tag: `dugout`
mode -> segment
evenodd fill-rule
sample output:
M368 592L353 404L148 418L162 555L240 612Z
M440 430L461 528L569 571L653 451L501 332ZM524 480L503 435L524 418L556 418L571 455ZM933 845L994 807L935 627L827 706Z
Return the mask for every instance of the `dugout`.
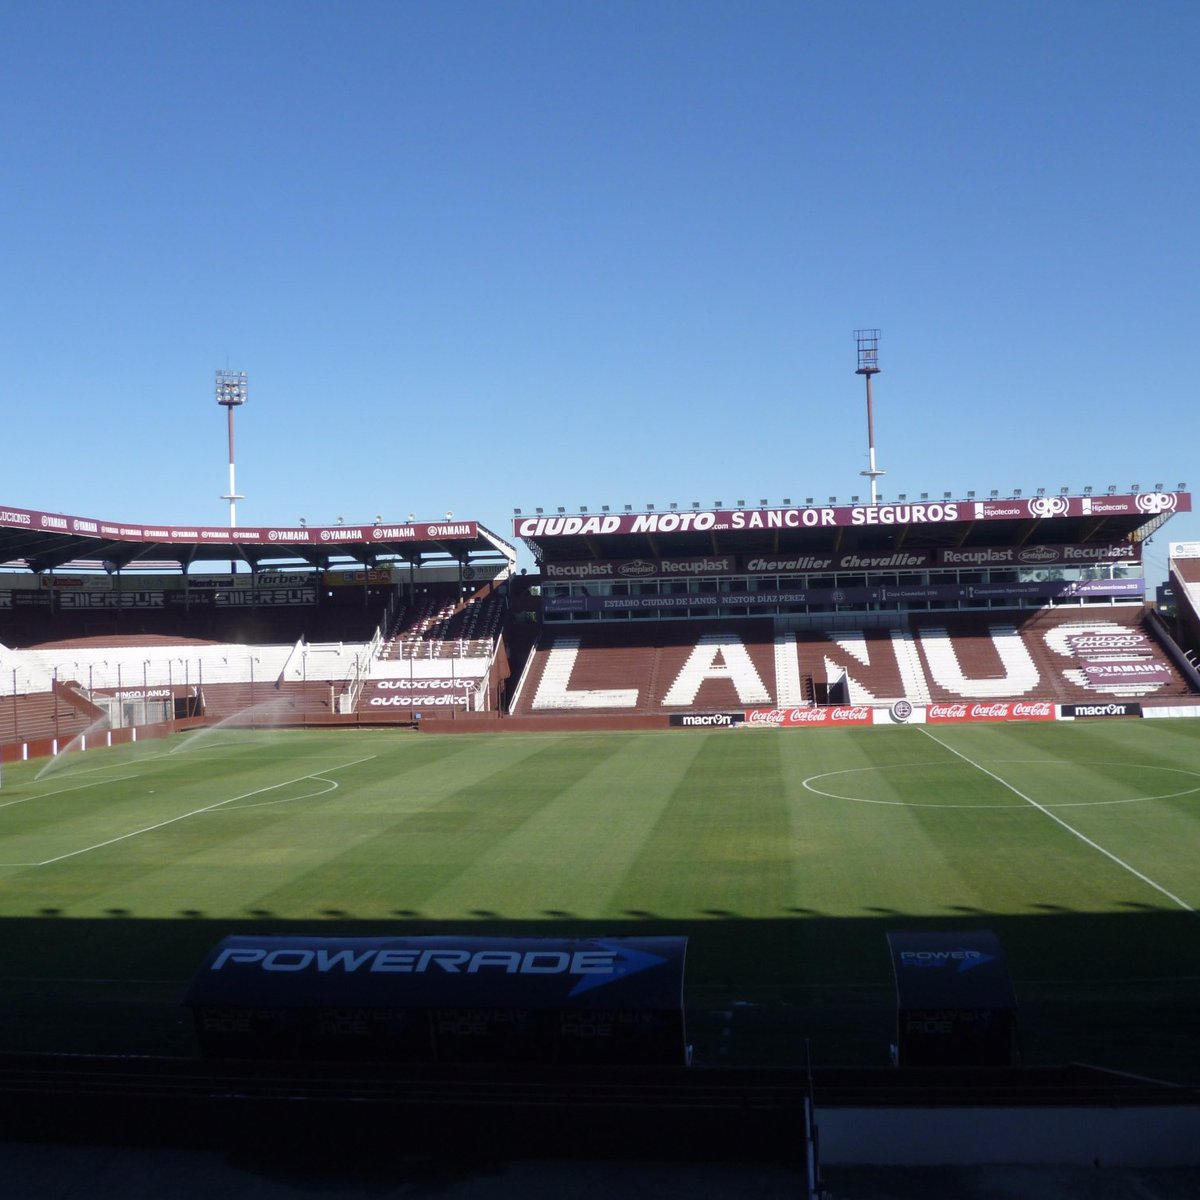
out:
M458 937L365 938L289 936L230 936L212 950L192 981L183 1003L191 1009L202 1054L215 1057L447 1064L683 1065L687 1062L682 992L686 937L566 939Z
M989 931L929 932L894 932L887 935L896 985L897 1003L897 1032L892 1056L898 1066L1011 1066L1017 1062L1016 998L1004 952L996 936Z

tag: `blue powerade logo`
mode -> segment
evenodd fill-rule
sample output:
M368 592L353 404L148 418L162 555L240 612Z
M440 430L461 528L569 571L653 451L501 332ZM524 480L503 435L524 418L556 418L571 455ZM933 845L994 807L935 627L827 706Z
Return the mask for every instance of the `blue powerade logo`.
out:
M291 974L348 975L410 974L477 975L488 973L528 976L574 976L578 979L568 996L573 997L669 962L666 957L611 942L595 941L595 949L573 950L436 947L375 947L235 946L223 948L213 961L211 971L244 971Z
M942 951L902 951L899 957L901 966L907 968L953 968L956 973L961 973L993 961L996 957L979 951L964 949L954 949Z

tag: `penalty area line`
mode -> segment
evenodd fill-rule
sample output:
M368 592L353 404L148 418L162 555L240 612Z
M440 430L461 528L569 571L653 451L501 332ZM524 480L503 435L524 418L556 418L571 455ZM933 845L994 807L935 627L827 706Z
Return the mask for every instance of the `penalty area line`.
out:
M329 768L323 768L321 772L315 772L256 789L227 799L109 839L89 846L47 859L32 865L43 867L148 833L200 814L206 813L251 797L317 777L322 773L330 773L374 759L377 755L371 755Z
M1196 916L1196 909L1145 874L1072 826L1047 807L1028 796L1003 778L932 734L923 726L918 726L922 733L936 743L977 770L985 774L1012 792L1075 837L1162 895L1183 910Z

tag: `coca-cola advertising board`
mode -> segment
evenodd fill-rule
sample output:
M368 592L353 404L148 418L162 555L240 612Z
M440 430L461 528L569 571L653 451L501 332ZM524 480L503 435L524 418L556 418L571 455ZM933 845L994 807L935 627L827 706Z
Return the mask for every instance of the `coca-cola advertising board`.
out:
M759 708L746 710L745 721L747 725L773 728L865 724L872 724L873 716L872 707L865 705L847 705L843 706L808 706L788 708Z
M1030 720L1053 721L1056 716L1055 704L1049 701L988 701L980 702L931 703L926 707L925 714L927 723L939 723L989 721Z

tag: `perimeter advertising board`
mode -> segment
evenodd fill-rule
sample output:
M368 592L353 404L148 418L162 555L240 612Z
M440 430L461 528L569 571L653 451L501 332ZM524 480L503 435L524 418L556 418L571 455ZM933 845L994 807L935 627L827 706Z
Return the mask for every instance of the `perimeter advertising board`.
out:
M520 1063L685 1065L682 994L686 937L566 939L456 937L342 938L288 936L234 936L216 945L194 978L183 1003L192 1010L202 1050L209 1055L240 1058L343 1059L438 1063Z

